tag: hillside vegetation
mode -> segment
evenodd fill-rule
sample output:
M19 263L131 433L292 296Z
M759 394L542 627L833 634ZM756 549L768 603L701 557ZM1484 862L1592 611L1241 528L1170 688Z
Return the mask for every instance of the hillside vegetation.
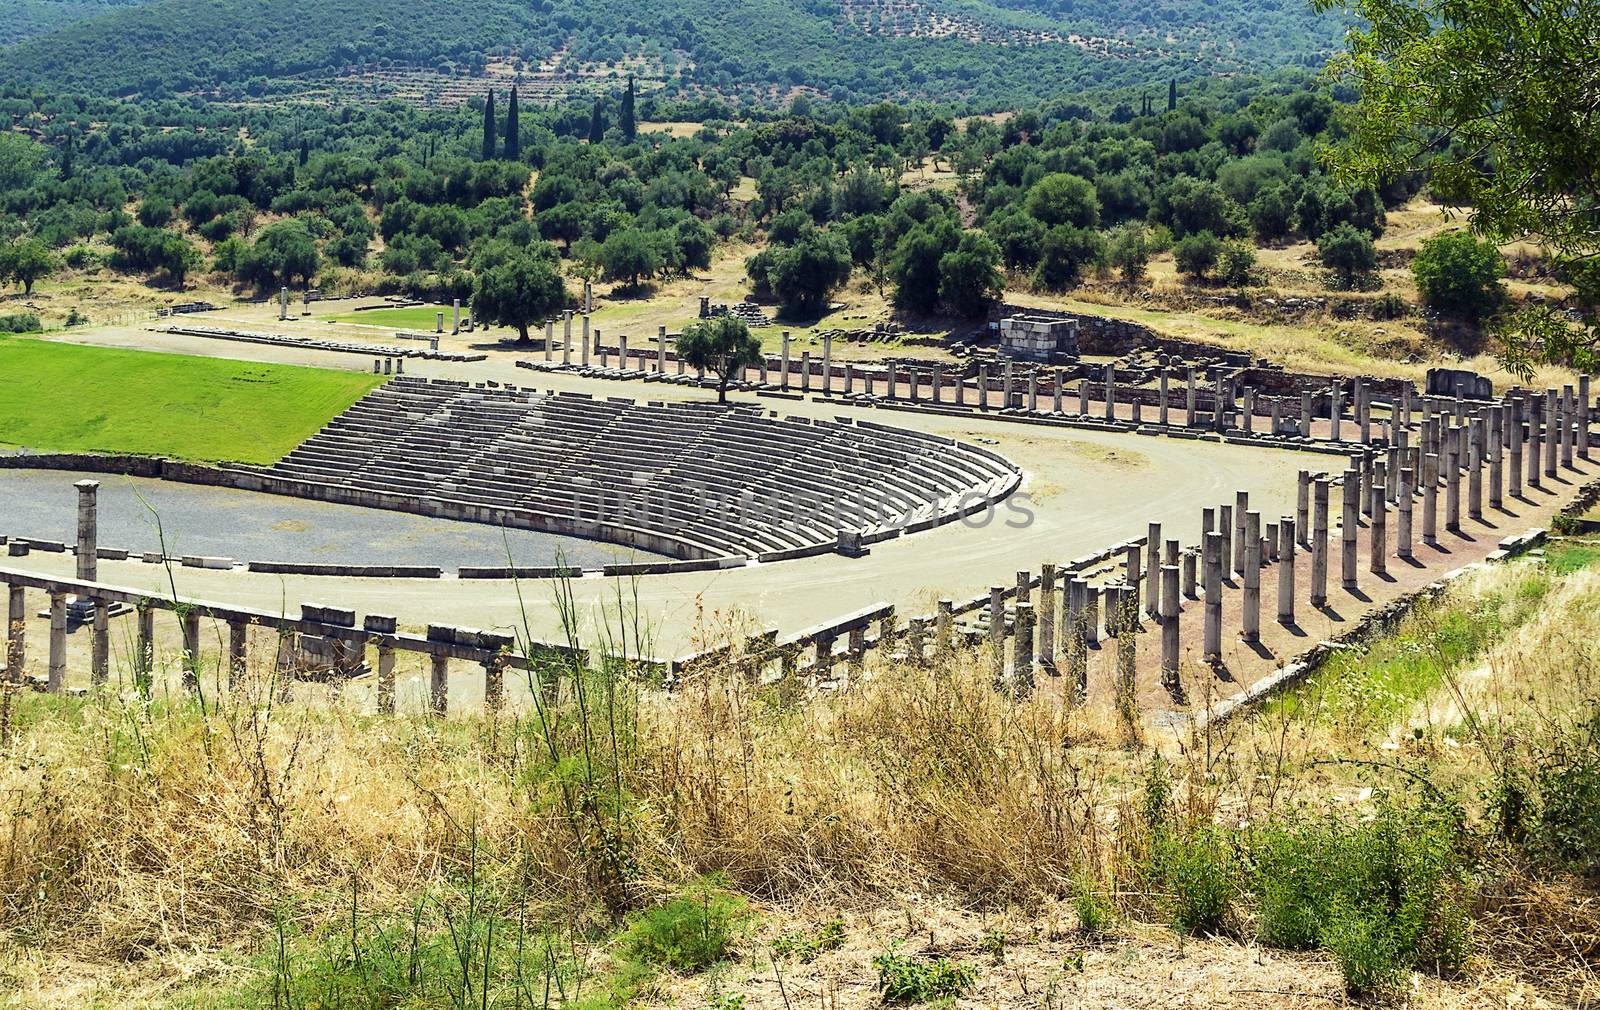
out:
M4 75L29 83L106 93L150 95L218 88L234 93L270 91L274 79L359 65L424 67L471 74L493 53L532 68L553 60L571 69L584 64L617 65L631 56L664 67L670 95L757 95L783 100L794 88L836 99L967 101L988 108L1074 94L1083 90L1294 66L1317 67L1330 54L1343 22L1292 0L1265 4L1179 0L1155 5L1126 2L1087 5L1048 0L928 0L895 4L878 0L759 0L735 5L707 0L540 0L484 0L466 13L457 4L423 0L399 8L373 0L329 0L312 4L278 0L156 0L69 23L26 40L5 53Z

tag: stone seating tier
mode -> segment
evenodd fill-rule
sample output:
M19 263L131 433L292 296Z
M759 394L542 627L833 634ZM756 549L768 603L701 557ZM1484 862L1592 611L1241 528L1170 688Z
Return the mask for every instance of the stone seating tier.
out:
M619 398L602 399L398 376L365 397L271 467L253 471L363 493L411 497L469 515L485 509L508 513L537 529L640 538L662 552L693 556L751 556L826 547L847 530L869 535L944 515L1014 487L1017 470L995 454L922 433L840 421L776 418L758 406L703 403L641 403Z

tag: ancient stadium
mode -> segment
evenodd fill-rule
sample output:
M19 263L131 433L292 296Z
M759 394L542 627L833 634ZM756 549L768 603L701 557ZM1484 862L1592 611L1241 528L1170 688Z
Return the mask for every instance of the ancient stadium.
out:
M844 687L884 656L915 664L950 650L984 650L1000 687L1107 703L1133 699L1160 719L1229 710L1313 669L1330 648L1392 618L1469 566L1526 550L1593 479L1590 387L1500 388L1470 373L1433 369L1425 382L1300 373L1226 349L1087 315L997 309L990 331L953 364L846 357L830 338L780 348L734 378L730 404L717 404L715 382L677 357L674 332L612 338L581 312L550 320L529 346L441 309L433 332L397 332L331 320L330 313L388 304L375 298L291 308L286 294L271 301L70 332L61 340L169 355L308 366L370 376L372 387L270 462L179 460L141 453L6 449L0 459L9 612L8 661L47 691L79 691L133 668L174 686L270 663L288 694L335 688L348 703L388 712L525 704L531 680L506 671L616 658L668 688L709 662L736 661L751 677L801 690Z

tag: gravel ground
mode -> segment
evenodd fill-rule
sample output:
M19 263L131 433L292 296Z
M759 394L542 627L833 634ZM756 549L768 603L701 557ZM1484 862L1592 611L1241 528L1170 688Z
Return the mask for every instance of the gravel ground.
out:
M512 555L518 565L550 565L563 556L568 563L591 568L614 562L656 560L658 555L584 539L328 503L236 490L121 476L33 470L0 470L0 534L69 542L76 539L76 480L99 479L99 546L144 551L158 550L163 534L169 554L221 556L244 560L389 565L506 565L507 537ZM162 532L158 535L155 514L159 514Z

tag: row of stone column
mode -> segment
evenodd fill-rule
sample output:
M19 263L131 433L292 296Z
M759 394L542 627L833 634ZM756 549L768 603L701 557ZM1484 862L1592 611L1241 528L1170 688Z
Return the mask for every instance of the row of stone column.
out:
M110 623L114 604L103 599L74 597L63 591L48 591L49 628L46 691L59 694L66 688L69 609L85 608L91 633L90 686L98 689L109 681ZM358 654L370 645L376 651L375 704L379 714L395 713L395 668L397 649L394 618L370 614L364 619L363 638L338 640ZM21 683L27 657L27 588L15 584L7 586L7 620L4 652L6 676L14 683ZM155 670L155 601L146 599L131 607L135 630L130 672L135 685L148 693ZM179 658L183 687L191 693L198 688L205 663L201 641L201 610L180 605L175 612L180 625L182 648ZM237 684L247 668L250 619L225 618L228 628L224 666L230 684ZM280 693L285 693L299 665L303 631L279 630L275 667ZM444 716L449 708L448 675L450 657L443 649L430 652L429 712ZM492 711L503 707L506 651L493 651L479 663L485 673L485 706Z
M373 374L404 374L404 357L385 357L373 359Z

